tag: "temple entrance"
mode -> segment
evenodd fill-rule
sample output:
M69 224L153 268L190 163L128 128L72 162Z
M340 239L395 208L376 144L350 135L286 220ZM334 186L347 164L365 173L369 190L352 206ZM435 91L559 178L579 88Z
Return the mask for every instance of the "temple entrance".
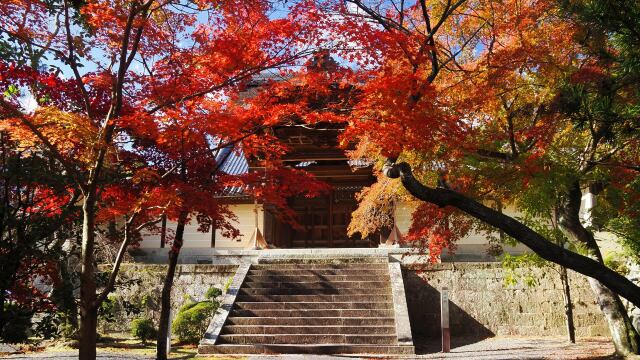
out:
M355 196L363 187L371 185L376 180L373 174L373 162L366 159L350 159L345 151L354 147L355 143L339 145L338 138L345 128L346 123L324 122L320 121L314 124L297 123L295 119L288 124L269 128L270 133L288 146L289 151L281 159L285 165L308 172L329 185L332 189L328 194L315 198L289 198L289 207L295 211L299 226L294 226L280 220L273 211L265 213L264 237L268 243L278 248L331 248L378 247L379 236L373 241L368 238L364 239L357 235L348 237L347 231L353 212L358 206ZM351 97L349 93L351 89L336 86L332 95L327 98L323 95L313 101L319 101L318 106L325 102L336 104L344 101L346 108Z
M376 247L378 243L368 238L363 239L358 235L348 236L347 231L351 218L351 214L357 207L355 196L360 187L341 187L333 189L328 195L312 199L304 198L292 198L289 206L297 212L299 228L279 221L271 216L271 221L267 221L267 231L271 231L267 236L276 247L281 248L342 248L365 247Z

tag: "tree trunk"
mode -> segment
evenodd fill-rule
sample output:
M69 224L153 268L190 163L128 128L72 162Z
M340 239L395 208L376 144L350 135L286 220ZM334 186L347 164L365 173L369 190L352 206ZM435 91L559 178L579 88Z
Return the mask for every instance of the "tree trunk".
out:
M565 308L566 321L567 329L567 333L569 342L574 343L576 342L575 332L575 328L573 316L573 307L570 288L570 284L568 275L567 268L563 266L560 266L560 272L561 280L563 288L563 296Z
M619 297L601 283L594 279L589 278L589 282L592 289L596 296L599 305L607 321L616 350L619 354L623 355L638 354L640 339L638 333L633 326L629 317Z
M495 227L522 243L544 259L566 267L584 275L598 280L614 291L627 299L636 306L640 306L640 288L628 279L595 260L563 248L555 244L525 225L515 219L486 206L464 195L449 189L428 187L420 183L412 174L411 167L405 163L394 164L393 162L387 162L383 169L384 174L391 178L400 178L405 189L415 197L419 199L442 207L447 206L452 206L477 219Z
M94 270L94 257L95 225L95 190L94 193L89 193L85 199L83 205L83 219L82 242L81 256L82 262L80 278L81 285L80 290L80 337L79 360L94 360L96 356L97 325L96 286Z
M15 281L14 275L17 271L20 263L14 260L22 258L18 255L16 255L9 258L5 257L1 259L5 264L0 265L0 271L2 271L2 276L0 288L0 339L2 339L4 335L4 329L10 319L7 319L7 315L5 309L5 305L7 302L6 296L11 286Z
M405 189L415 197L441 207L452 206L475 218L495 227L527 246L544 259L566 267L589 277L589 282L608 323L617 352L621 354L638 353L639 337L630 320L617 294L622 295L635 305L640 307L640 288L627 278L604 266L599 249L592 234L583 227L579 220L579 211L581 199L581 190L577 181L570 190L565 203L560 208L560 226L568 236L584 245L588 252L588 257L572 252L553 243L517 220L496 211L464 195L449 189L428 187L419 182L413 175L409 164L403 163L395 164L393 159L389 159L383 168L383 173L389 178L400 178Z
M66 324L71 326L72 333L65 335L72 335L72 337L76 337L78 328L78 306L74 294L75 285L73 279L73 270L69 269L69 260L70 254L66 252L67 257L57 259L58 275L61 280L53 285L53 290L51 294L51 298L54 302L58 310L64 314Z
M171 294L174 277L179 255L183 242L184 229L187 216L187 212L181 212L178 221L176 229L175 237L172 248L169 252L169 261L166 275L164 281L161 298L161 309L156 351L156 356L157 360L166 360L167 356L168 336L170 328Z
M4 290L0 290L1 291L0 296L0 339L4 340L3 338L4 334L5 320L5 294Z
M616 350L620 355L639 354L640 336L633 326L624 306L617 294L595 279L589 277L589 283L596 297L598 303L607 321ZM580 184L577 180L570 187L560 211L560 218L559 225L569 238L582 245L588 256L604 266L603 258L592 232L585 228L581 222L579 216L582 195Z

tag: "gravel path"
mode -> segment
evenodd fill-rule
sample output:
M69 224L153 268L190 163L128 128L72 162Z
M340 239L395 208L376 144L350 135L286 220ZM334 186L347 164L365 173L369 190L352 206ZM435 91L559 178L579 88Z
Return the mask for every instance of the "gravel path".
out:
M419 355L402 357L402 359L530 359L584 359L613 360L618 358L612 355L614 350L613 346L607 338L580 339L577 344L568 344L563 339L551 338L492 338L478 342L465 344L464 340L458 340L450 354L438 353L438 343L429 343L418 346ZM48 359L57 360L72 360L78 358L75 352L45 352L37 353L12 355L3 357L14 360ZM274 359L291 360L298 359L302 360L313 359L348 359L361 358L356 356L322 356L300 355L283 355L281 356L252 356L247 359ZM123 353L107 353L99 350L97 359L104 360L132 360L153 359L153 356L134 355Z

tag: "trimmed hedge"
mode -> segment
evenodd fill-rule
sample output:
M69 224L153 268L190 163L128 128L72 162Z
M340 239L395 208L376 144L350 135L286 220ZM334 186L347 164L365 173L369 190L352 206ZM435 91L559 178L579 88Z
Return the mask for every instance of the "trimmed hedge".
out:
M206 301L189 303L182 307L176 316L173 322L173 332L182 343L197 344L206 330L210 319L214 314L219 306L218 302L208 300Z
M154 325L152 319L143 317L135 319L131 323L131 335L140 340L141 340L144 345L147 341L147 340L152 339L157 336L157 330Z

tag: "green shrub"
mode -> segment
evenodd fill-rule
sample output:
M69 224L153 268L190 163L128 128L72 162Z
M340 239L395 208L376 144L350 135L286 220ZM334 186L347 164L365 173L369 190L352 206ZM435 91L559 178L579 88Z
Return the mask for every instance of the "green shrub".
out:
M42 337L43 339L47 339L58 338L60 335L60 331L61 325L64 319L61 313L46 313L41 319L35 326L35 332L36 336Z
M179 310L178 309L178 314L186 311L192 308L198 304L198 302L190 301L181 306Z
M117 295L111 293L100 305L98 309L98 319L109 323L113 323L116 321L117 309Z
M191 303L182 307L176 316L173 322L173 332L182 343L197 344L206 330L210 319L217 309L219 304L215 301L201 301L203 302Z
M153 300L151 295L150 294L146 294L144 295L143 295L140 301L140 307L144 309L145 308L147 308L153 305Z
M223 290L224 290L224 293L227 293L232 283L233 279L233 277L229 277L227 281L225 282Z
M6 303L4 306L4 314L6 322L4 328L0 329L0 337L3 342L12 343L22 343L27 341L29 337L32 323L32 314L27 310L13 303Z
M222 290L218 288L214 287L210 287L205 294L206 299L213 300L214 300L219 296L222 294Z
M131 322L131 335L136 338L142 341L143 344L147 342L147 340L152 339L157 335L157 330L154 325L152 319L143 317L135 319Z
M620 274L625 276L629 274L630 270L626 263L628 256L624 254L617 252L610 252L605 255L603 261L606 266Z
M41 317L40 321L34 324L34 336L46 339L56 339L60 338L69 339L74 338L78 329L74 325L69 318L66 313L59 311L47 312Z

